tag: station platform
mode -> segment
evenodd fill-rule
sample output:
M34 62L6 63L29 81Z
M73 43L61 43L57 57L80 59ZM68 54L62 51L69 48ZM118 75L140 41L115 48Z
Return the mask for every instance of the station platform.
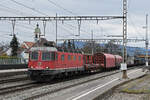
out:
M5 73L18 72L23 72L29 70L27 69L9 69L7 70L0 70L0 75L1 73Z
M12 75L25 74L26 73L28 69L27 68L25 69L10 69L4 70L0 70L0 77L8 76Z
M85 83L81 85L73 87L69 89L62 90L57 92L57 95L53 94L49 95L48 94L45 98L52 100L101 100L105 93L112 89L113 88L119 85L125 83L123 82L128 82L134 79L136 79L145 75L146 74L141 68L137 68L137 69L128 70L128 75L129 79L122 79L122 72L106 77L100 79L87 83ZM41 99L45 99L43 98L38 98Z

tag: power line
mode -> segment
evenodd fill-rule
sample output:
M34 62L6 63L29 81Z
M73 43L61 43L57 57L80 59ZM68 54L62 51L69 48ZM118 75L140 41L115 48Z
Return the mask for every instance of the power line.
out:
M32 8L28 6L26 6L26 5L21 3L14 0L10 0L13 2L24 7L32 10L43 15L47 15L46 16L48 15L40 11L35 9L36 8ZM73 13L73 12L68 10L61 6L50 0L47 1L58 7L69 13L77 15L78 14ZM76 26L75 28L77 29ZM69 26L70 26L70 25L69 24ZM72 24L72 26L73 26L73 25ZM82 31L83 31L83 30L82 29ZM85 31L84 30L84 32L85 32Z
M28 6L26 6L26 5L21 3L14 0L10 0L13 2L24 7L34 11L43 15L49 16L48 15L40 11L35 9L36 8L32 8ZM61 8L66 11L72 14L74 14L74 13L64 8L53 2L49 0L48 1L56 6L59 6L57 7Z
M74 15L79 15L65 8L54 2L50 0L48 0L50 3L61 9L62 9L67 12ZM67 26L72 27L75 29L79 29L77 27L70 24L66 24ZM82 29L80 31L87 33L88 33L88 32Z
M14 11L12 11L9 9L4 8L0 8L1 10L1 12L8 12L14 14L20 15L20 14Z
M141 32L140 33L133 21L129 13L128 16L130 20L129 22L130 22L134 29L136 33L140 36L143 36L140 34Z
M4 5L0 4L1 7L6 8L9 10L11 10L11 12L13 12L17 14L23 15L25 12L22 12L16 9L8 7ZM26 14L28 14L27 12ZM30 13L30 15L31 15L31 14Z
M71 31L66 29L65 27L60 27L63 29L67 32L69 32L69 34L73 35L74 37L74 35Z
M46 14L34 8L33 8L21 3L14 0L10 0L13 2L19 5L29 9L35 12L39 13L43 15L47 15Z
M15 13L16 14L22 15L24 12L22 12L18 10L3 5L4 5L0 4L1 7L5 7L3 9L6 8L5 10L8 11L14 14ZM33 30L33 28L30 27L27 27L28 26L22 25L23 24L17 23L17 25L19 25L19 27L23 27L24 28ZM7 33L11 33L11 32L7 32ZM31 27L32 25L30 25ZM7 9L9 9L7 10ZM14 12L14 13L13 12ZM18 13L17 13L18 12ZM20 12L20 13L19 12ZM26 13L27 14L27 13ZM26 23L25 23L26 24ZM28 25L29 25L29 24Z
M71 11L65 8L54 2L50 0L47 1L52 4L61 9L62 9L67 12L74 15L78 15L78 14ZM79 29L77 27L70 24L65 24L69 26L69 27L73 27L75 29ZM79 30L86 33L88 33L82 29L83 30Z
M77 14L65 8L54 2L50 0L47 1L52 4L61 9L62 9L67 12L74 15L78 15Z
M24 7L34 11L43 15L48 15L40 11L35 9L36 8L32 8L28 6L26 6L26 5L16 1L14 0L10 0L13 2ZM76 14L66 9L52 1L48 0L50 2L56 6L72 14Z

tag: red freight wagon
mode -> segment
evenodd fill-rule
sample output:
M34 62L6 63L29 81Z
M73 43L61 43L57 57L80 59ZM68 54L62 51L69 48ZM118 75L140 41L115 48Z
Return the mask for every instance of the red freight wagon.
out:
M99 64L102 68L111 68L115 67L115 56L111 54L101 53L97 53L95 54L94 55L94 62L95 64Z
M113 55L115 56L116 66L120 66L120 65L122 61L122 57L118 55Z
M93 55L89 54L85 54L83 55L84 63L85 64L93 64Z
M93 63L93 55L89 54L84 54L83 57L85 70L88 71L94 71L98 69L100 67L98 65L94 64Z

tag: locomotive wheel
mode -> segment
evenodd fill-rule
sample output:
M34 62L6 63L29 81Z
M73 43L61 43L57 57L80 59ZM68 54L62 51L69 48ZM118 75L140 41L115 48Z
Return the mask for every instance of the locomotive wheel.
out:
M51 75L30 75L31 80L38 82L48 82L54 79L56 77L53 75L49 76Z
M46 75L42 76L44 77L44 82L49 82L55 78L55 75Z

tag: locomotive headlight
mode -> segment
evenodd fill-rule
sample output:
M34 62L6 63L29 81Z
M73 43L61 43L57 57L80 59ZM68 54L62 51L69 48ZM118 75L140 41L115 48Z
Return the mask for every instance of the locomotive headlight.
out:
M49 69L49 67L46 67L46 69Z

